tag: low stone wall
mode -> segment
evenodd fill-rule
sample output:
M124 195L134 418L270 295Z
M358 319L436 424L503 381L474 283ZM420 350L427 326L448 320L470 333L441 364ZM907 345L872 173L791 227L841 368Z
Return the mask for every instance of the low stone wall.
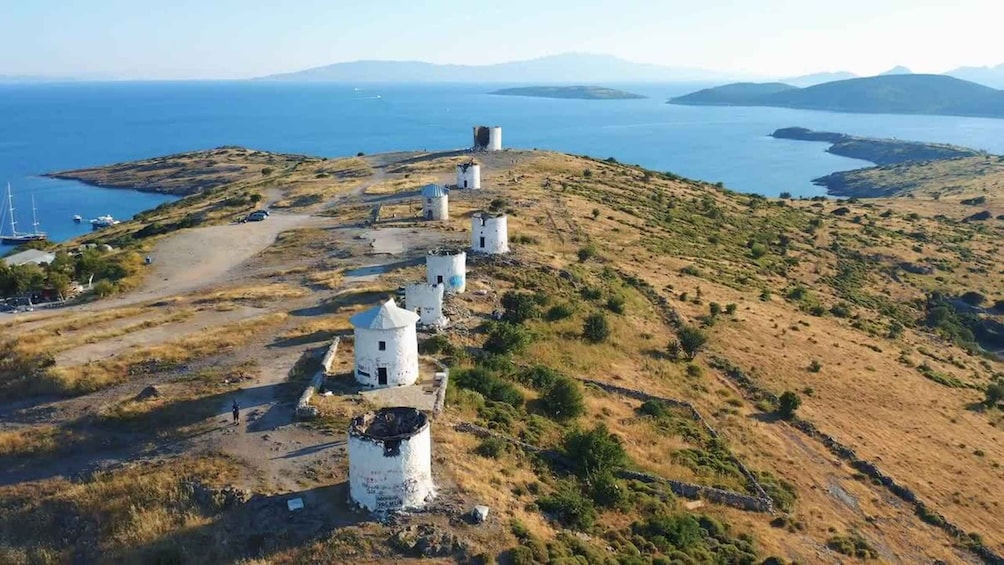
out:
M911 490L880 470L876 464L859 457L853 449L841 443L835 438L823 432L810 421L797 417L789 422L796 429L821 443L835 455L844 460L854 469L883 485L898 498L914 506L914 510L923 521L940 528L961 542L960 544L991 565L1004 565L1004 558L982 543L974 543L974 536L948 520L942 515L928 506ZM711 365L737 386L750 398L776 400L776 395L760 387L740 369L723 358L717 357L712 359Z
M874 463L859 458L853 450L821 431L812 423L797 417L791 424L798 430L819 441L837 456L847 461L853 468L886 486L893 494L914 506L915 511L924 521L940 528L961 542L961 544L990 565L1004 565L1004 558L981 543L973 543L974 537L933 510L920 500L912 490L898 483L891 477L882 472ZM717 369L739 388L750 401L766 400L776 402L778 398L776 394L761 387L742 371L726 359L713 356L708 364ZM675 328L681 327L682 319L666 298L647 282L624 271L617 271L624 283L641 292L661 313L666 323Z
M335 360L340 342L340 337L335 337L324 356L321 363L321 370L325 376L331 376L331 368Z
M449 382L449 367L434 357L424 355L419 357L436 365L440 371L437 371L445 376L441 380L434 381L434 396L433 409L432 413L433 417L437 417L441 414L445 407L446 393Z
M748 511L772 513L773 509L770 499L753 496L715 488L668 479L649 474L634 471L622 470L617 474L621 478L649 483L657 483L665 485L676 495L693 499L703 499L716 503ZM468 422L462 422L455 426L455 430L485 438L496 438L534 454L569 470L574 465L558 452L541 448L522 441Z
M642 482L664 484L676 495L692 499L704 499L714 503L725 505L748 511L766 513L774 513L772 502L769 498L764 498L706 486L692 484L664 478L649 474L630 471L622 471L618 474L621 478L637 480Z
M296 418L301 419L309 419L316 418L319 414L318 409L310 405L310 401L312 397L320 388L325 378L328 374L335 358L340 341L340 337L335 337L322 360L321 369L314 375L306 388L298 400L295 411Z
M686 410L694 420L698 421L712 438L720 439L720 435L691 403L687 401L655 396L644 392L589 379L579 379L584 383L612 393L644 401L651 400L659 401L671 406ZM759 482L754 474L736 457L730 453L730 460L740 471L747 481L748 488L755 493L757 499L767 509L760 511L773 512L773 501Z

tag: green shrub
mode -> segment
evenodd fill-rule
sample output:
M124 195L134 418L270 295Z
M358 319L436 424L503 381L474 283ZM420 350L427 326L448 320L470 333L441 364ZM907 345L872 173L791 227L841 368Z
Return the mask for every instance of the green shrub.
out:
M750 254L753 259L758 259L766 255L768 251L767 247L761 243L753 243L750 247Z
M594 503L601 507L615 507L620 505L625 502L627 493L625 488L621 481L616 478L613 473L609 471L605 471L594 475L590 477L588 483L590 495Z
M900 337L904 331L904 327L901 323L897 321L891 322L887 335L891 339L896 339Z
M485 398L495 401L504 403L514 407L522 406L524 399L522 393L511 383L500 378L486 369L479 367L468 369L456 370L451 373L450 383L462 388L481 393Z
M503 455L507 449L507 443L502 439L494 437L487 437L475 448L474 452L479 455L488 458L497 459Z
M839 553L853 557L864 559L878 559L879 553L866 540L856 533L844 536L833 536L827 542L827 547Z
M547 310L545 317L548 321L558 321L569 317L574 314L574 308L571 304L565 303L556 304Z
M585 406L582 387L577 381L560 375L547 389L541 398L545 412L554 419L560 421L565 421L573 419L583 414L585 410Z
M624 297L620 295L615 295L608 298L606 305L607 309L617 314L623 314L625 310L626 301Z
M775 507L785 512L790 512L794 509L794 505L797 498L797 492L794 485L766 471L754 472L758 481L770 497L775 502Z
M502 317L503 321L513 324L521 324L528 320L538 317L537 303L534 295L525 292L507 291L502 296L501 302L504 312Z
M108 280L101 280L93 285L93 291L96 296L103 298L110 296L117 291L116 285Z
M725 308L725 312L726 314L731 316L735 314L737 310L737 305L734 303L728 303Z
M551 514L560 522L568 527L580 529L588 529L595 523L596 511L591 499L584 497L575 481L566 480L558 483L554 493L548 496L540 498L537 502L540 509Z
M672 360L676 360L679 356L681 352L681 347L678 341L672 339L667 345L667 353L668 357Z
M720 304L716 302L710 302L709 305L709 314L713 317L719 316L722 312L722 308Z
M806 299L809 295L808 290L804 286L800 285L795 285L789 288L785 296L788 299L794 301L801 301Z
M847 304L842 302L836 304L830 309L830 313L834 316L840 318L849 318L851 314L850 306Z
M584 320L582 335L589 343L600 343L605 341L609 338L611 331L606 317L601 313L593 313Z
M692 470L697 474L714 477L743 477L732 458L727 448L723 443L712 441L707 445L707 449L695 448L680 449L672 453L671 457L673 461Z
M621 468L627 461L627 455L619 438L609 432L605 425L600 423L590 430L574 430L565 435L563 442L563 451L575 467L576 473L580 476L585 477L606 471L615 472Z
M817 360L812 360L808 368L809 372L817 373L820 372L820 371L822 367L821 363Z
M696 327L684 325L678 331L679 344L689 360L693 360L701 349L702 351L708 340L707 335L702 331Z
M582 247L577 251L577 255L579 262L584 262L597 255L598 250L595 245L591 243L587 245Z
M812 304L805 309L811 315L817 317L823 317L828 312L823 305L817 304Z
M595 288L591 287L587 287L582 289L581 293L583 297L588 300L599 300L602 296L602 290Z
M685 551L698 545L703 541L703 531L697 519L689 514L680 514L670 515L660 514L632 524L631 528L634 533L643 537L655 545L661 552L666 553L676 550Z
M688 377L697 378L703 375L703 370L700 366L693 363L688 364L686 369L686 373Z
M553 385L555 381L565 377L556 371L548 367L541 365L536 365L520 372L518 378L521 383L536 390L543 390L547 389Z
M505 322L490 322L488 326L487 338L483 347L485 351L492 353L503 354L516 353L522 351L531 342L532 338L531 334L525 329L517 325Z
M994 407L1004 399L1004 382L999 381L988 384L985 394L985 404L989 407Z
M978 306L982 304L986 301L986 297L978 292L972 291L968 291L961 296L961 299L968 304L974 306Z
M535 237L525 234L517 234L510 237L511 243L522 244L536 244L540 241Z
M789 420L793 418L797 409L801 403L801 399L793 391L786 391L779 396L777 411L776 412L779 417L783 419Z
M530 548L523 546L516 546L508 551L508 562L514 565L537 565L538 561L534 557L532 550Z
M419 351L423 354L430 355L434 355L442 352L448 355L452 354L453 351L453 347L448 338L442 334L438 334L425 340L420 344Z

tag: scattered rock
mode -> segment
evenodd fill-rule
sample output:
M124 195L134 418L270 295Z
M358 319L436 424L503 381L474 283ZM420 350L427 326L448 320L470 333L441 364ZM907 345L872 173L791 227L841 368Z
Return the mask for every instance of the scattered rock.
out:
M406 527L393 535L390 540L390 544L398 550L408 555L418 557L446 557L462 550L463 546L455 535L444 529L433 524L419 524Z
M489 513L489 507L484 505L477 505L472 509L470 513L472 521L477 524L483 523L487 520Z
M932 274L934 271L933 267L929 265L919 264L907 262L903 262L899 264L900 268L909 273L927 275Z
M250 492L229 485L219 489L207 486L197 480L182 480L181 489L188 494L191 499L204 508L215 511L226 510L245 503L251 498Z
M161 394L160 390L156 387L151 385L145 388L133 398L135 399L133 400L140 401L156 398L160 398Z

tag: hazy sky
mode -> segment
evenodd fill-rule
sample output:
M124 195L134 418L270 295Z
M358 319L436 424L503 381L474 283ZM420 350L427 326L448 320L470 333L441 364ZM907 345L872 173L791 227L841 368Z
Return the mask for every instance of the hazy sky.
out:
M400 0L68 0L0 0L0 74L55 75L132 78L244 78L358 59L399 59L468 64L492 63L571 51L609 54L640 62L781 76L828 70L846 70L872 75L900 63L917 72L939 72L961 65L995 65L1004 62L1004 3L997 0L651 0L496 0L492 1Z

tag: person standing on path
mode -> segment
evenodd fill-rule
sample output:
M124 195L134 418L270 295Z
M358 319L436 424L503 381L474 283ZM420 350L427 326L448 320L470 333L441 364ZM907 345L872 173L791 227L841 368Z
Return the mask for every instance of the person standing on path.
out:
M234 425L239 424L240 416L240 408L238 403L236 399L234 399L232 407L233 419Z

